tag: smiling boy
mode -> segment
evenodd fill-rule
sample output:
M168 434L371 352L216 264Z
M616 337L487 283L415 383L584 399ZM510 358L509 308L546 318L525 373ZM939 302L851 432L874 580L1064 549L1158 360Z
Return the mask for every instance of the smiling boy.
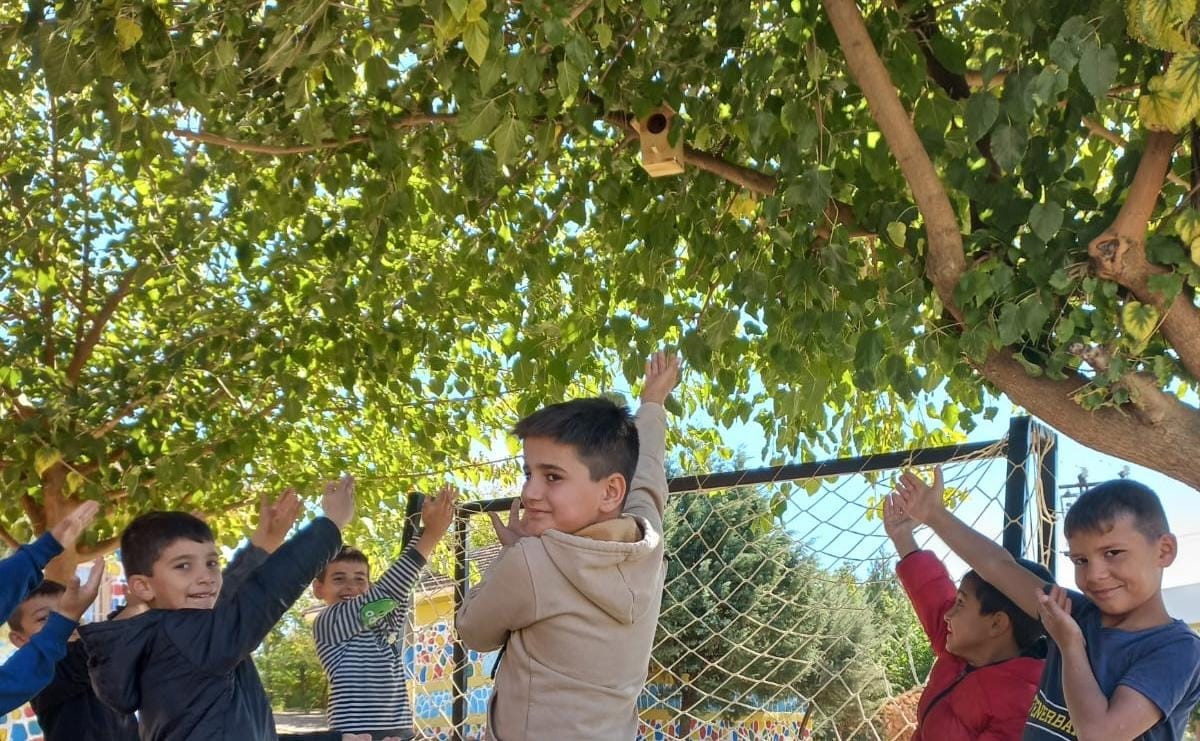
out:
M678 379L678 360L657 352L647 364L641 405L635 422L626 408L604 399L583 399L549 406L518 422L514 432L523 440L526 482L505 527L494 514L493 523L504 548L481 582L470 590L455 620L459 636L471 648L484 652L504 647L489 708L487 738L514 741L526 739L631 739L637 728L637 698L645 683L665 577L661 518L667 489L664 467L665 413L662 405ZM526 514L518 519L518 508L523 502Z
M1052 642L1036 698L1027 720L1024 738L1028 741L1095 740L1112 741L1172 741L1183 738L1189 714L1200 698L1200 637L1166 612L1161 593L1162 571L1176 560L1177 544L1157 495L1144 485L1124 479L1105 482L1083 493L1067 513L1064 530L1079 592L1070 592L1047 582L1019 566L1004 549L955 518L942 503L943 482L940 469L935 469L934 483L930 487L910 472L903 475L897 489L904 512L929 526L961 558L1030 615L1039 616Z

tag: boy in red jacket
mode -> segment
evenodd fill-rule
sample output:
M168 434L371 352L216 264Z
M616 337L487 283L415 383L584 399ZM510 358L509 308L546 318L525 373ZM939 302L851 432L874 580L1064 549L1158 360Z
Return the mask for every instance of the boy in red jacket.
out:
M1043 631L1041 625L973 571L967 573L956 590L943 564L932 552L919 550L912 533L916 522L902 512L892 495L884 503L884 526L900 557L896 572L930 640L936 658L918 705L918 724L912 741L946 741L973 739L1004 741L1020 739L1044 666ZM1020 559L1020 563L1046 581L1054 581L1048 571L1036 563Z

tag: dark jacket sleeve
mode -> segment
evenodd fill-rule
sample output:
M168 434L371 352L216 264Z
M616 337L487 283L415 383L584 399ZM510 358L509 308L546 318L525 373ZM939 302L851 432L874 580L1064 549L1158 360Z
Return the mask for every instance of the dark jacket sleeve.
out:
M48 531L31 543L20 547L13 555L0 561L0 620L7 620L17 606L23 601L30 591L41 582L43 569L49 561L63 551L62 547Z
M66 656L57 663L52 681L33 699L34 710L40 715L52 711L61 705L91 690L87 666L87 652L82 640L68 642Z
M11 656L0 668L0 716L26 703L42 690L53 678L56 663L65 655L69 636L78 624L55 612L50 615L42 629L24 646Z
M270 554L264 550L252 544L248 544L243 548L238 550L227 565L223 573L223 581L221 591L218 598L218 604L225 602L235 594L250 574L266 561Z
M176 610L163 617L164 633L180 653L199 670L219 674L230 672L240 661L247 658L341 546L340 530L326 517L320 517L297 533L248 575L240 587L227 601L218 604L211 610Z
M896 569L897 575L909 598L936 655L946 654L947 625L944 618L956 599L957 591L944 565L934 554L928 551L920 550L911 553L899 562Z

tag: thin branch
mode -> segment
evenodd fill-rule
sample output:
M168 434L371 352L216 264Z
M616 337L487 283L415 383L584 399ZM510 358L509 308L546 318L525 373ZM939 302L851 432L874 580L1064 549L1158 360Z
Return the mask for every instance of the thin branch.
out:
M92 355L108 323L121 302L133 288L141 264L139 263L129 268L122 277L116 289L108 298L101 310L94 318L87 334L76 347L66 374L68 382L73 385L77 382L84 366Z
M200 132L177 128L171 133L181 138L243 152L280 156L309 153L317 151L340 148L368 141L371 136L364 134L355 135L343 140L327 140L316 144L306 145L271 145L237 140L205 132ZM410 114L394 120L389 124L392 129L413 128L428 125L448 125L456 123L459 117L455 114Z
M1082 122L1089 132L1095 136L1111 143L1116 147L1123 149L1129 148L1129 142L1119 134L1110 130L1094 119L1086 116L1082 118ZM1187 188L1187 182L1170 170L1167 175L1167 179L1174 184Z

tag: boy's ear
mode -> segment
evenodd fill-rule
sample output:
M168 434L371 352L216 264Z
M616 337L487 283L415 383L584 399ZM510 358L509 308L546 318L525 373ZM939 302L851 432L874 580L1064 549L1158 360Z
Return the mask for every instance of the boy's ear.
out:
M1012 631L1012 623L1008 614L1002 611L997 611L990 616L989 632L993 637L1003 635Z
M9 639L15 648L20 648L28 643L30 639L23 632L10 630L9 635Z
M624 476L619 473L612 473L604 480L604 490L600 504L600 510L606 514L618 511L622 508L627 488L627 483Z
M318 577L313 580L312 585L313 592L315 597L320 600L325 600L324 591L324 585L322 577Z
M128 577L127 582L127 589L141 602L147 604L152 603L155 597L153 586L147 576L138 574Z
M1160 536L1157 543L1158 559L1159 565L1164 568L1170 566L1176 558L1178 551L1178 541L1174 534L1168 533Z

